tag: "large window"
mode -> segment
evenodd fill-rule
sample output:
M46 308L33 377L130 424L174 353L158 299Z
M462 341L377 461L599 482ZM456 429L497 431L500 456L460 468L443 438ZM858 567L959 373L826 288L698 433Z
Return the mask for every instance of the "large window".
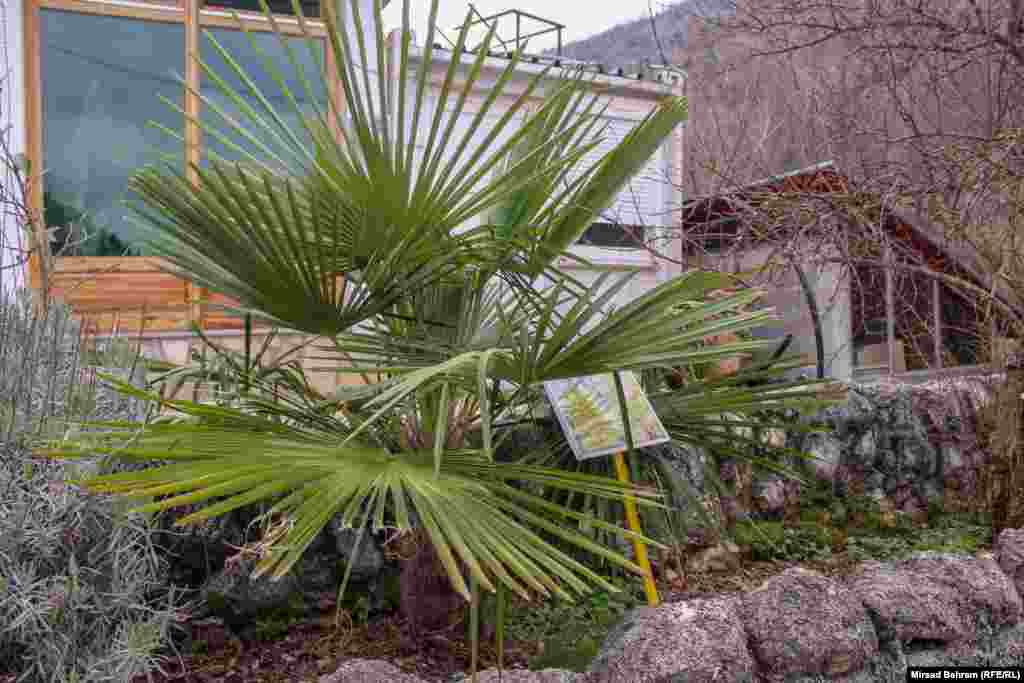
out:
M46 224L57 229L54 251L66 255L111 256L137 253L136 233L122 204L128 179L136 169L166 153L183 159L181 144L147 123L153 120L173 130L182 128L182 117L157 97L161 94L182 106L182 88L172 75L184 66L184 27L180 25L45 9L40 13L40 46L43 128L43 205Z
M185 144L165 131L183 132L186 119L160 96L186 111L191 98L177 75L191 76L186 68L187 12L175 7L138 11L99 2L76 4L73 12L63 0L42 0L38 23L40 120L33 155L42 158L41 200L45 224L55 231L54 253L64 256L145 256L140 230L125 206L129 177L146 164L166 162L184 166ZM206 4L198 23L237 61L289 124L300 130L298 118L247 37L216 9L259 10L259 2L225 0ZM245 22L258 48L272 59L304 115L314 114L313 99L326 108L324 80L318 70L324 59L324 40L317 38L312 54L305 38L295 34L286 40L312 89L306 94L278 38L265 21L249 16ZM242 85L206 37L199 36L202 58L236 90ZM237 110L201 75L193 87L237 119ZM204 159L212 152L228 158L239 157L211 136L199 135L200 154ZM222 128L224 124L209 108L198 105L201 120ZM319 17L319 0L302 2L305 16ZM291 4L270 3L275 13L291 14ZM297 32L293 20L287 19L281 27ZM255 148L235 136L234 140L255 153Z
M288 52L275 33L250 34L260 52L254 51L245 33L238 30L215 28L208 30L213 39L244 67L246 74L293 131L303 132L303 126L292 105L275 82L271 71L267 69L261 52L272 60L287 89L296 100L303 116L312 116L315 110L295 69L289 61ZM286 43L308 86L322 111L328 106L322 77L318 73L318 64L324 63L323 42L317 41L314 45L315 53L311 54L307 40L300 38L287 38ZM244 96L248 105L263 114L261 106L234 71L210 42L203 36L204 61L234 90ZM214 83L205 80L201 88L202 96L233 118L239 117L238 107L226 98ZM239 151L223 144L211 136L207 136L202 147L227 159L236 159L243 155ZM202 119L216 129L223 131L225 124L223 119L209 106L203 108ZM250 153L260 157L259 148L240 136L232 134L231 141ZM252 130L254 136L262 140L268 140L269 134L261 130Z

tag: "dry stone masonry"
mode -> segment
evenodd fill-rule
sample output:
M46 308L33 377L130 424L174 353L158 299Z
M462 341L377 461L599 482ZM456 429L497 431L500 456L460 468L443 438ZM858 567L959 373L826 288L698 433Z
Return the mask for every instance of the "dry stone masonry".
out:
M794 430L776 438L808 457L791 459L786 464L832 486L839 498L854 494L867 495L915 519L934 504L950 512L964 511L978 492L981 469L990 459L978 437L980 416L991 398L997 377L947 379L919 385L884 383L850 386L847 401L819 413L799 418L800 422L822 428L820 432L804 433ZM749 486L749 502L741 498L725 498L720 505L727 516L763 520L780 519L785 508L799 499L801 484L776 474L755 472ZM735 485L740 475L736 462L723 462L717 467L722 481ZM704 456L695 449L686 449L692 452L676 454L695 462ZM686 481L703 493L700 482L687 472Z

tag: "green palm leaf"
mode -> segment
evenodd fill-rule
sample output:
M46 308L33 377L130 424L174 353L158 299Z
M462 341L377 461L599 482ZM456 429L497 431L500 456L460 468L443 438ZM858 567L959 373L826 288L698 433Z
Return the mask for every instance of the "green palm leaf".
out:
M85 438L77 443L55 443L53 452L63 457L99 453L128 462L170 461L164 465L143 470L102 475L83 482L92 492L121 494L133 498L169 497L137 507L138 512L152 512L221 499L177 521L178 525L193 524L253 503L277 501L271 511L293 521L288 533L258 563L257 574L285 575L331 518L342 513L344 524L354 526L372 508L375 529L387 522L401 530L410 530L412 514L425 525L456 589L468 599L464 572L470 571L488 591L498 582L528 598L527 586L544 595L553 593L568 600L595 585L614 590L603 578L542 537L540 531L601 555L638 574L640 567L598 546L558 519L579 517L570 510L560 511L510 486L510 482L525 482L609 498L620 498L628 487L611 480L520 465L498 465L473 449L450 452L438 468L429 451L391 454L381 448L327 431L287 426L236 410L173 401L172 406L200 422L181 424L150 424L141 432L107 423L97 425L121 434L124 443L108 445ZM156 401L160 398L107 377L123 393ZM657 504L655 493L637 490L641 504Z

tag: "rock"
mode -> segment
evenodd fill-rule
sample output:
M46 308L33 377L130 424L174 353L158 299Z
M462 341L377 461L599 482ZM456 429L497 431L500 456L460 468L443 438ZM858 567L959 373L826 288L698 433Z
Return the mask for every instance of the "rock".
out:
M874 461L878 448L878 436L874 429L869 429L859 436L854 445L854 452L860 461L869 463Z
M499 674L497 669L493 668L478 672L478 683L585 683L586 675L559 669L546 669L538 671L519 669L505 669ZM464 679L460 679L460 683L472 683L472 678L467 675Z
M176 585L194 589L198 588L223 569L226 559L237 553L237 547L245 545L245 530L237 521L236 514L230 513L207 520L198 525L190 526L182 530L172 528L173 521L197 510L199 506L189 506L185 508L169 510L160 514L157 520L157 528L154 534L154 542L168 563L169 580Z
M864 562L859 575L850 582L850 588L871 613L881 643L923 641L950 643L970 640L977 631L986 625L1011 625L1020 621L1022 609L1020 595L993 559L978 559L965 555L929 553L920 553L898 563Z
M894 474L898 472L900 465L899 454L895 451L887 448L878 450L875 460L875 466L878 471L886 475Z
M778 475L771 475L764 479L755 480L752 486L752 500L758 512L776 518L781 516L787 501L787 481Z
M532 423L525 423L513 426L504 430L506 434L496 433L494 440L498 445L494 452L494 457L497 462L514 462L538 450L546 450L553 438L552 429L555 426L545 419L539 419Z
M912 487L908 484L897 485L897 488L892 492L891 499L893 506L897 508L902 508L907 502L911 500L913 496Z
M352 566L350 580L358 582L372 579L379 575L384 567L385 561L384 555L372 533L365 531L360 542L359 555ZM335 549L342 565L351 561L358 534L356 529L342 527L341 514L329 521L328 530L334 539Z
M337 589L336 574L329 558L308 552L289 573L276 580L265 574L255 579L251 576L258 562L253 558L245 558L229 563L219 572L209 579L200 591L203 605L212 613L234 628L248 626L254 616L264 611L307 604L319 598L323 592Z
M996 540L994 549L996 561L1002 570L1013 583L1019 594L1024 594L1024 529L1007 529L1002 531Z
M213 617L211 618L190 621L189 624L191 630L190 639L193 643L200 641L205 642L211 651L215 651L223 647L230 638L229 632L222 619Z
M762 444L771 448L783 448L786 446L788 439L786 432L784 430L777 428L771 428L764 431L761 436L761 442Z
M230 625L243 622L261 610L287 606L290 596L298 590L299 586L295 573L291 572L278 580L271 580L265 576L252 580L251 575L255 568L256 559L245 559L227 564L222 570L209 579L201 590L202 602L216 615L222 618Z
M588 670L587 683L659 683L669 681L686 681L690 683L710 683L714 681L728 681L732 683L751 683L755 682L756 665L747 648L744 628L736 612L738 597L726 596L668 604L655 608L644 607L632 610L609 634L599 654Z
M338 669L334 673L320 676L317 683L425 683L421 678L404 672L388 662L380 660L369 660L359 659L346 662Z
M865 477L864 482L865 491L881 491L884 489L885 477L884 473L877 471L873 471Z
M719 505L722 514L721 518L725 525L729 526L740 520L744 520L749 518L749 513L743 507L735 495L720 496Z
M954 471L960 468L964 465L964 457L962 449L956 444L948 443L942 445L941 449L942 467L945 472L949 472Z
M673 508L671 526L663 511L657 509L642 514L644 532L654 538L668 544L675 544L675 529L686 529L704 524L704 520L697 508L703 497L705 470L709 465L710 458L703 449L677 442L669 442L639 449L639 457L656 462L661 481L666 489L666 503ZM632 557L632 544L620 538L619 550L627 556Z
M922 524L927 522L928 518L928 514L925 508L921 506L916 499L911 498L904 503L901 507L901 512L907 515L912 522L916 524Z
M642 457L652 457L658 460L662 465L662 470L673 477L674 488L695 493L703 492L705 477L705 471L711 460L704 449L679 442L672 441L662 444L638 449L638 454ZM677 506L681 502L685 505L689 499L674 502Z
M749 646L762 671L772 680L802 675L817 675L834 676L860 670L879 650L878 639L868 613L855 595L837 581L812 571L794 567L768 580L759 588L742 597L741 614L749 639Z
M922 477L928 477L935 476L940 473L940 462L935 449L924 438L906 439L902 446L902 466L912 470Z
M842 443L831 434L814 433L808 435L804 441L803 448L804 453L809 456L805 461L811 472L819 479L823 481L832 481L842 458Z
M695 556L690 558L687 563L687 571L694 572L715 572L734 571L740 567L739 547L730 541L726 541L702 551Z

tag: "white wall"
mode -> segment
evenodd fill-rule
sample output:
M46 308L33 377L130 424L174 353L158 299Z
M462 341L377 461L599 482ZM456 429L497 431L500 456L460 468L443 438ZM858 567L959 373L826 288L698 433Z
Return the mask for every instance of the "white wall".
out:
M641 223L654 230L671 229L673 218L672 209L678 206L680 198L669 183L678 154L677 136L673 135L605 213L604 221L628 224ZM638 277L616 297L615 306L621 306L674 275L679 269L656 261L647 251L610 249L586 245L572 247L572 252L591 261L596 267L582 270L565 261L567 272L584 283L591 283L603 272L610 270L636 269L641 271ZM580 161L579 170L585 169L619 142L658 102L650 93L614 95L604 117L608 125L603 144ZM489 92L489 87L496 79L496 73L485 70L474 92L467 101L468 109L456 125L455 138L457 142L471 122L476 108ZM420 117L417 157L421 157L434 113L436 90L428 100ZM406 87L407 99L405 128L411 131L416 80L416 73L408 73ZM486 122L474 133L474 138L482 140L503 111L501 103L495 103ZM447 52L434 53L435 79L442 79L447 68ZM536 65L522 65L521 70L523 80L531 78L531 70L540 70ZM397 33L392 36L391 60L398 60ZM515 130L513 125L504 131L496 145L500 144ZM505 68L505 60L491 60L495 69ZM446 125L449 118L445 115L441 126ZM470 157L467 151L462 161Z
M26 150L26 129L24 106L24 89L22 0L1 0L3 32L0 60L4 72L0 97L0 127L4 130L11 153L15 155L24 154ZM6 200L0 208L0 228L2 232L2 245L7 248L0 249L0 291L6 292L25 283L23 268L11 267L17 260L17 253L9 248L21 244L21 230ZM17 191L12 173L5 170L3 174L3 188L5 199Z
M853 363L850 311L850 283L840 266L801 262L801 266L814 293L821 321L825 361L826 376L846 381L851 380ZM766 295L760 302L773 308L781 319L755 331L756 337L776 339L780 342L788 334L793 334L793 340L786 353L802 353L808 360L808 365L816 365L816 344L813 324L805 293L792 267L780 267L776 272L752 280L754 284L765 287ZM762 265L771 254L771 246L745 252L737 265L740 270L751 270Z

